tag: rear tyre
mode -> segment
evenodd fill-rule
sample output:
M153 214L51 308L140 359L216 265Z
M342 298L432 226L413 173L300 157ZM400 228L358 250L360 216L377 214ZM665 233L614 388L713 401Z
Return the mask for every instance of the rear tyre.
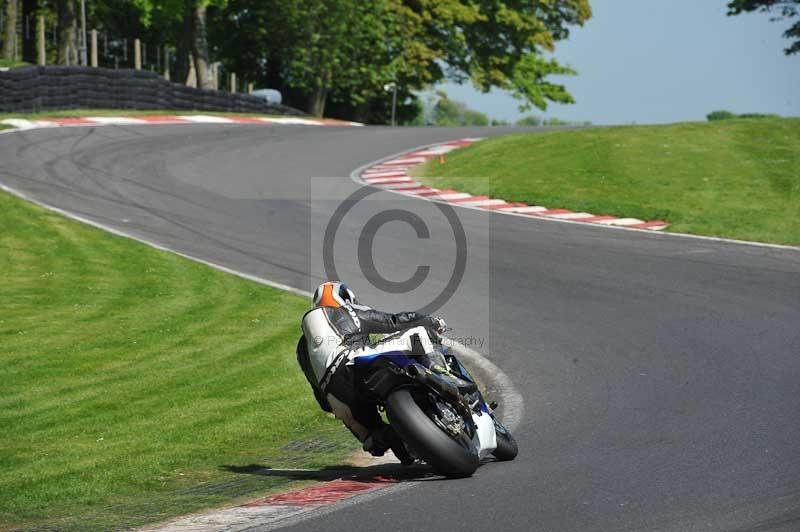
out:
M479 466L479 459L469 437L463 433L457 439L449 435L433 421L417 403L408 388L401 388L391 393L386 401L386 412L391 425L397 433L415 453L439 473L452 478L470 477Z
M499 422L495 419L495 427L497 446L492 454L498 461L507 461L512 460L518 455L518 447L514 438L508 430Z

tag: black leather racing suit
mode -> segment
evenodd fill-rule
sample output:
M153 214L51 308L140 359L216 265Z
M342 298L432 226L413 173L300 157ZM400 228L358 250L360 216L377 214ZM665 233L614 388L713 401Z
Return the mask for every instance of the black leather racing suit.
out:
M297 347L297 357L320 405L325 410L333 413L345 423L354 435L362 442L372 433L384 426L375 404L368 402L358 394L354 373L347 364L348 354L368 344L370 334L389 334L417 327L436 329L439 324L436 319L414 312L389 313L379 311L363 305L351 304L337 308L319 307L311 310L303 316L303 334Z

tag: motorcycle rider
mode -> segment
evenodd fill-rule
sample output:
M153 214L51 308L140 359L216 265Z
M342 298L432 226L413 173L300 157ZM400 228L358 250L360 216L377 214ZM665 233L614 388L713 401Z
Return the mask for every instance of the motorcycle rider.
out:
M358 391L352 361L356 356L380 352L403 350L432 353L433 349L428 329L441 333L447 326L443 319L423 315L416 312L386 313L357 303L354 292L342 282L324 282L314 292L314 307L302 317L303 334L297 346L297 358L321 408L334 414L363 443L363 449L375 456L382 456L390 447L402 464L414 463L402 441L380 417L376 404L365 399ZM383 342L370 343L370 334L389 334L400 333Z

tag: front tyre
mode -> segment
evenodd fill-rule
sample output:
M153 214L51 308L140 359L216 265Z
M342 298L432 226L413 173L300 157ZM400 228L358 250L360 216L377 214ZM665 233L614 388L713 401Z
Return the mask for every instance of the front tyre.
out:
M507 461L512 460L518 455L518 447L514 438L511 434L499 421L495 420L495 428L497 447L491 454L499 461Z
M479 464L478 455L467 435L462 433L460 437L454 438L441 429L416 402L409 388L400 388L391 393L386 401L386 412L390 423L396 432L408 445L413 451L436 471L448 477L457 478L472 476Z

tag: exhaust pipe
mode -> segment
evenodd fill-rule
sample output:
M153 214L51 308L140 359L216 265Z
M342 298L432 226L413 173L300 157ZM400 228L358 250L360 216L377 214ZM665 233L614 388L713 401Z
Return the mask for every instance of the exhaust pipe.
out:
M461 404L463 399L456 385L446 380L431 372L426 368L419 364L415 363L410 365L406 369L406 374L413 379L439 392L446 400Z

